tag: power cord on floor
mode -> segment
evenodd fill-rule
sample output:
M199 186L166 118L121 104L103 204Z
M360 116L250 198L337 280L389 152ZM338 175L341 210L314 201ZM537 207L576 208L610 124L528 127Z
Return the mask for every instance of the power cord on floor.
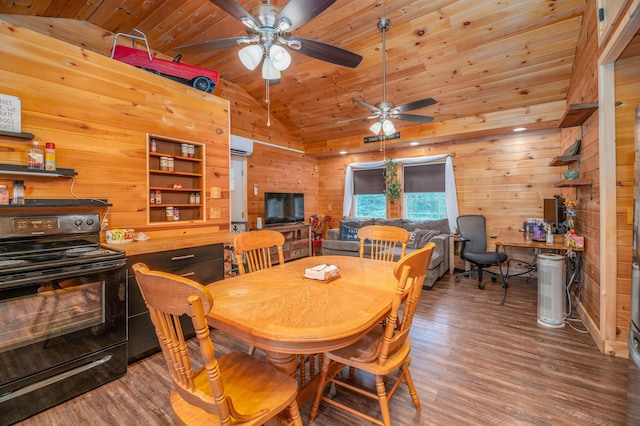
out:
M567 298L569 306L568 307L568 311L564 318L565 323L569 325L573 330L584 334L589 333L589 330L585 323L581 319L572 317L572 312L571 287L573 283L570 283L567 287L566 294L567 292ZM580 291L578 286L576 290L576 295L578 301L579 299ZM582 329L576 328L573 323L582 325Z

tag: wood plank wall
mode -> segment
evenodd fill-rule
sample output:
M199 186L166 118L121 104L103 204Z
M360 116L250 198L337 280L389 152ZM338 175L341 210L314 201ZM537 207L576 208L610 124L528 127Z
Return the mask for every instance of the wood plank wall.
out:
M140 230L147 228L146 134L149 133L206 144L206 190L207 216L211 207L218 207L221 212L220 218L210 218L194 225L228 229L229 219L229 118L227 101L81 48L0 20L0 43L4 60L0 61L0 93L20 97L22 102L22 131L33 133L37 141L56 143L57 167L75 169L79 175L73 180L66 178L53 179L31 178L25 180L26 198L95 198L106 199L113 204L109 212L110 228L125 227ZM29 140L0 136L1 163L26 164L26 152L31 144ZM222 198L211 199L208 189L211 185L221 187ZM4 175L0 182L12 185L12 178ZM182 226L163 224L154 228Z
M492 235L504 229L520 229L527 218L543 218L543 199L560 193L554 185L560 178L560 170L547 165L553 157L560 155L560 129L549 131L507 135L503 137L429 144L401 149L386 150L386 158L427 156L441 154L455 154L453 161L460 214L482 214L486 216L488 231ZM322 158L319 162L319 213L332 216L332 227L337 227L342 216L345 167L350 163L383 160L383 153L377 151L372 153ZM387 217L402 217L401 203L397 203Z
M633 230L632 221L634 197L634 157L635 153L634 146L634 113L636 106L640 106L640 81L637 76L640 68L640 56L634 56L619 60L615 63L616 92L616 151L617 161L616 170L617 192L616 196L617 226L617 269L618 273L616 290L616 340L625 341L629 332L630 310L630 283L631 285Z

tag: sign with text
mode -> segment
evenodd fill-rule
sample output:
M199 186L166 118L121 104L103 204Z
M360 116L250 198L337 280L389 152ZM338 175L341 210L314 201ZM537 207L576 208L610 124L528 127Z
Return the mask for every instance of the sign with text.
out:
M0 130L17 133L21 133L21 103L20 98L8 95L0 94Z
M400 137L400 132L396 132L389 136L379 135L367 137L364 138L364 144L378 142L383 140L383 137L385 141L386 140L399 139Z

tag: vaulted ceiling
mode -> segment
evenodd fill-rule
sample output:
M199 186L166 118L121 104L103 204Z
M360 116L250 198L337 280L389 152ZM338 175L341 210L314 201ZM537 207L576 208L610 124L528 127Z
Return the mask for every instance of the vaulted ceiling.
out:
M433 116L434 122L428 126L442 126L454 120L566 100L586 0L386 0L337 0L323 12L293 31L293 35L328 43L361 55L363 59L355 69L343 67L294 52L291 66L282 73L281 84L270 87L271 113L304 145L344 137L370 135L369 127L374 120L339 121L368 115L370 111L352 100L359 99L373 105L381 102L383 95L381 36L376 24L381 17L389 18L392 24L386 34L386 82L387 100L398 105L429 97L436 99L438 104L409 112L413 114ZM115 33L129 33L135 28L145 33L152 49L172 57L178 53L173 47L207 40L248 35L243 24L208 0L68 0L16 0L0 2L0 13L78 19ZM182 56L183 62L220 71L220 78L240 86L261 103L265 97L265 85L259 69L248 71L238 59L239 46ZM237 0L249 13L261 0ZM394 124L401 131L421 124L394 120ZM558 125L558 114L541 123L540 127ZM272 0L272 4L282 8L289 0Z

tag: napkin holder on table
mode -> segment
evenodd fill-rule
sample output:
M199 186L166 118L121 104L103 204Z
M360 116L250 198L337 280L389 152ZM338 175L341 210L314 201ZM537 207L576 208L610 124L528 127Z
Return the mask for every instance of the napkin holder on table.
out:
M331 281L340 277L339 267L332 265L321 264L305 269L304 277L311 279L327 282Z

